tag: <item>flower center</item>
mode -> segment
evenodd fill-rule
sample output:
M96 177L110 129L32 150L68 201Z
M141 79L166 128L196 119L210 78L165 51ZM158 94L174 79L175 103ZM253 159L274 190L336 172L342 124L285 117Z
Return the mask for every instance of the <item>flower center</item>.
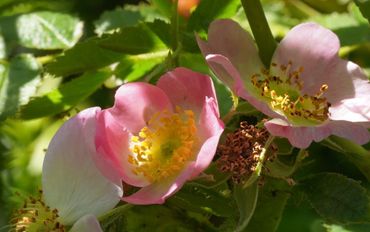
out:
M44 202L42 198L42 193L40 190L40 196L37 198L30 197L26 199L23 208L17 210L14 215L11 221L14 231L21 232L25 231L30 232L48 231L59 232L63 232L67 230L59 221L59 217L57 209L50 209Z
M279 65L272 62L270 71L263 69L260 74L254 74L251 79L251 82L254 88L254 92L258 98L268 103L271 109L280 114L285 116L292 124L303 126L313 126L318 125L327 120L328 118L330 104L323 95L328 88L328 84L323 84L315 95L302 94L304 83L300 76L303 71L303 67L299 67L298 70L291 70L292 64L290 60L287 65Z
M191 158L193 158L194 151L197 141L197 130L195 125L194 114L192 110L184 110L179 107L176 107L176 111L172 113L166 110L158 112L152 116L148 123L136 136L132 136L130 149L132 153L128 158L128 162L133 165L132 172L137 175L142 174L152 183L163 179L178 173Z

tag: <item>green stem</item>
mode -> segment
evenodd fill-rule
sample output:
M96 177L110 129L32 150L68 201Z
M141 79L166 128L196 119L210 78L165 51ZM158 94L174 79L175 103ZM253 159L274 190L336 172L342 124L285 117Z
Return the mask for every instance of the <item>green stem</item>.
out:
M248 187L256 181L261 174L262 170L262 168L267 157L266 154L275 137L271 135L270 136L266 142L264 147L263 147L259 157L259 161L257 165L255 170L248 180L243 184L243 188L247 188Z
M176 0L173 2L172 15L171 19L171 23L172 37L171 35L172 41L171 40L172 51L174 52L178 50L179 42L179 18L177 9L178 7L178 0ZM173 57L173 63L176 68L178 65L178 57Z
M269 67L273 54L277 46L277 44L274 38L270 29L266 18L261 4L259 0L241 0L241 2L245 12L251 28L259 50L260 57L265 66Z
M328 140L332 143L333 143L343 151L343 155L344 153L348 159L359 169L366 178L370 181L370 151L367 150L360 145L357 144L353 142L343 138L335 136L331 136Z

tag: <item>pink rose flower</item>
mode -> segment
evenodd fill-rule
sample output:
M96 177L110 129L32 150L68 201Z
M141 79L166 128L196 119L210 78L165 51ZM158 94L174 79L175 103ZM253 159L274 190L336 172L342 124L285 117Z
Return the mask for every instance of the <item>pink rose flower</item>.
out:
M210 163L214 156L219 139L224 127L222 122L219 118L218 106L212 81L209 77L183 68L177 68L161 77L156 86L146 83L129 83L122 86L117 90L115 97L115 103L113 107L99 112L97 117L98 123L95 141L97 150L99 154L95 160L102 173L114 183L118 184L123 182L141 189L131 195L123 197L124 201L135 204L163 204L166 198L178 191L186 181L200 174Z
M96 152L95 144L96 116L100 109L95 107L83 111L67 121L57 132L50 143L45 156L42 172L42 195L35 198L31 198L26 200L22 209L18 210L14 219L14 224L15 230L36 231L62 231L71 226L70 232L101 232L102 230L98 221L97 217L114 208L116 204L120 201L123 193L121 182L118 186L104 177L94 163L93 157Z
M338 57L339 41L334 33L314 23L303 23L293 28L279 44L273 56L269 69L265 69L260 59L252 37L235 22L231 20L217 20L210 25L207 43L198 38L198 43L202 52L211 68L220 79L238 96L246 100L259 110L273 119L265 123L266 128L272 135L286 137L292 145L301 148L306 148L314 141L318 142L331 135L336 135L353 141L362 145L370 140L370 134L368 130L370 123L370 85L368 79L359 66L349 61L343 60Z

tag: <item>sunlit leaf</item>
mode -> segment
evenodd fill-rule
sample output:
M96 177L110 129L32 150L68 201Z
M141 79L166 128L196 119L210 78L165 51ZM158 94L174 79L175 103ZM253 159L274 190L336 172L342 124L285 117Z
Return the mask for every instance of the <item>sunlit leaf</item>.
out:
M218 18L225 18L234 16L241 4L239 0L202 0L196 9L192 14L189 19L189 24L188 26L190 30L207 30L210 23L214 20Z
M19 106L25 104L29 101L30 97L34 95L36 91L36 88L40 81L40 66L36 60L32 55L22 55L16 57L8 64L0 64L0 120L4 120L6 117L11 116L17 112Z
M108 72L101 71L99 72L89 72L80 77L75 79L60 86L58 89L54 90L43 96L32 99L29 103L22 108L20 114L21 118L26 119L30 119L53 115L67 110L74 106L83 100L90 95L100 87L112 74Z
M365 18L367 18L370 24L370 0L355 0L355 2L358 6L359 7L361 12Z
M14 40L19 44L25 47L30 48L51 50L56 49L63 49L72 47L79 39L82 35L83 23L77 18L67 14L43 11L44 12L38 12L9 17L0 21L0 25L5 33L4 35L7 40Z
M161 33L163 25L160 21L154 21L156 22L146 24L142 23L136 26L121 28L120 31L110 35L105 35L101 38L95 37L78 44L71 49L66 51L63 55L59 57L53 62L46 66L47 71L55 75L61 76L80 73L101 68L106 66L126 59L127 55L133 55L129 59L137 62L150 59L158 63L156 59L157 57L163 58L168 52L168 47L161 41L169 38L164 35L158 36L156 35ZM133 80L139 78L136 73L135 77L129 79ZM145 69L148 70L153 67L153 65L149 65L151 67ZM148 67L148 61L145 65Z
M99 40L98 38L93 38L80 43L71 49L66 51L63 55L59 57L53 62L47 65L46 68L49 73L59 76L63 76L73 74L81 73L89 70L93 70L104 67L120 60L124 55L102 48L97 44Z
M0 59L4 59L6 56L6 46L5 41L2 35L0 33Z
M95 21L95 32L99 35L117 28L130 26L134 26L141 20L143 20L143 16L141 15L139 11L137 11L126 9L114 9L116 10L108 11L104 12L100 17L99 20Z
M127 54L138 54L156 51L163 50L167 48L154 32L145 24L143 23L139 25L134 27L128 27L122 28L119 32L106 37L102 39L98 42L101 47L112 50L112 51L119 52Z

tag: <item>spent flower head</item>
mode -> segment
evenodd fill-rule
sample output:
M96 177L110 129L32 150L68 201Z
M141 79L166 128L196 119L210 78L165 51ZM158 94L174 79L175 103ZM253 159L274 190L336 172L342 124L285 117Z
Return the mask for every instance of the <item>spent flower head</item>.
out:
M257 165L260 161L260 155L269 135L265 128L258 128L245 122L241 122L239 127L235 132L227 134L225 142L223 144L219 144L217 151L219 158L217 162L219 169L223 172L230 173L233 181L238 184L244 182L255 170Z

